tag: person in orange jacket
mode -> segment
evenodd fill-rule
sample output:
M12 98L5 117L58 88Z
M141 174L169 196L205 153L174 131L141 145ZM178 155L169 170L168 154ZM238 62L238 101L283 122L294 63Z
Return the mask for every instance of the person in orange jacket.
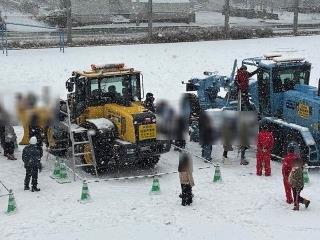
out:
M274 138L272 133L268 128L266 124L263 124L257 138L257 153L256 158L257 156L256 174L261 177L263 168L264 168L265 172L265 176L270 176L271 174L271 168L270 163L271 157L271 153L274 143Z
M287 155L285 156L283 161L282 164L282 170L283 180L286 198L286 202L289 204L292 204L293 202L293 198L291 186L289 182L289 176L292 169L295 161L295 160L300 157L295 153L295 149L293 144L289 144L287 151L288 151Z

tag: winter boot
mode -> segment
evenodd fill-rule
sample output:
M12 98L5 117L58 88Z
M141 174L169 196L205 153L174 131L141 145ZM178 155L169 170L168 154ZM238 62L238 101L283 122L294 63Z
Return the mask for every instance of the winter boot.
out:
M241 160L240 165L247 165L250 163L244 158L242 159Z
M18 160L12 156L14 155L7 154L7 159L10 160Z
M34 192L39 192L40 190L40 188L34 187L32 187L31 191Z
M25 186L24 189L25 191L30 190L30 187L29 186Z
M293 209L295 211L299 211L299 205L295 205Z
M285 201L289 204L292 204L293 202L293 200L287 200Z
M305 208L308 208L310 204L310 200L306 200L306 199L302 202L305 204Z

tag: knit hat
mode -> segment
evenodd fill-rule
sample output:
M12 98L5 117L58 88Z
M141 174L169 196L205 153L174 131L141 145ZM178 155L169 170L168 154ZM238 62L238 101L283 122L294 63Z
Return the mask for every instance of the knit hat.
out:
M37 144L37 138L34 136L30 138L29 143L33 145L36 144Z

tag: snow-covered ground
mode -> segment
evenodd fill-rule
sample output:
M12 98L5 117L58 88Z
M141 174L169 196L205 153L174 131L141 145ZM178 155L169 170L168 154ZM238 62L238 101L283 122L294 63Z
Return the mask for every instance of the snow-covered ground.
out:
M204 71L217 71L221 74L230 75L235 57L240 61L245 58L259 56L271 51L279 51L287 55L303 56L313 64L311 76L311 84L316 86L320 75L320 68L316 66L320 61L320 54L315 50L320 48L320 36L307 37L240 40L235 40L204 42L164 44L110 46L78 48L68 48L64 54L60 53L58 49L46 49L32 50L10 51L8 57L0 56L1 73L0 82L0 92L3 99L14 92L21 91L40 91L42 86L48 86L52 89L53 93L61 96L65 96L65 82L71 75L72 71L89 69L91 64L96 63L124 62L128 66L141 70L144 76L145 92L151 91L159 98L165 98L169 100L177 100L186 87L180 83L194 77L200 77Z
M41 190L38 194L23 190L24 169L21 159L21 147L17 154L19 161L7 161L4 157L0 156L0 179L10 188L14 190L18 211L15 215L8 216L4 214L7 206L7 197L0 198L0 231L3 239L10 240L30 239L37 240L46 239L50 240L61 239L75 240L88 239L128 239L132 240L151 239L248 239L300 239L306 236L310 239L318 239L320 232L320 228L318 223L320 194L320 177L318 172L310 172L311 184L305 188L302 194L313 201L307 210L302 207L300 212L291 211L292 206L285 203L280 164L276 162L272 163L272 177L257 177L255 173L254 150L248 152L247 157L252 161L248 167L240 166L236 151L229 155L233 162L233 166L221 166L223 183L212 183L214 169L197 170L201 167L211 166L194 157L194 177L196 182L194 203L189 207L181 207L181 201L178 197L180 190L178 174L167 175L160 178L161 195L149 195L153 179L147 178L143 179L90 183L89 188L93 201L87 204L79 203L82 185L80 181L61 185L49 177L52 172L52 156L48 162L43 160L45 169L39 176L39 186ZM134 173L137 174L147 174L176 171L178 162L178 154L172 151L162 157L158 166L152 170ZM221 150L220 146L215 146L213 152L215 160L220 160ZM195 144L188 144L195 154L200 154L200 148ZM1 188L1 193L5 193L5 189ZM131 175L126 173L121 176Z
M40 193L23 192L24 169L21 159L22 147L19 147L18 161L7 161L1 154L0 159L0 180L14 190L19 210L13 217L5 215L7 197L0 197L0 239L10 240L31 239L37 240L48 239L158 239L299 239L318 239L320 234L319 218L320 206L320 179L319 172L315 171L310 172L311 184L304 189L303 195L312 200L308 211L302 207L301 212L292 212L292 207L285 203L280 163L272 162L272 176L268 178L255 176L255 153L253 149L249 151L247 156L251 162L249 166L240 166L236 150L230 156L233 162L233 166L221 166L223 182L218 184L212 183L214 169L197 170L200 167L211 166L194 157L195 198L193 206L182 208L178 195L180 191L178 176L174 174L160 177L161 195L149 195L152 179L143 179L90 183L89 187L93 201L85 205L78 202L82 187L80 181L60 185L49 177L52 171L52 156L47 162L43 160L45 167L39 178ZM50 86L53 92L61 96L65 94L64 83L74 69L87 69L93 63L125 62L129 66L137 68L143 72L145 89L154 93L157 97L175 101L184 90L181 81L200 75L205 70L218 70L223 74L230 74L234 58L241 59L247 57L260 56L265 52L280 51L290 55L304 56L314 64L311 76L311 84L316 86L320 73L320 57L316 49L320 49L320 36L246 40L145 45L114 46L79 48L67 48L65 55L54 49L10 51L8 57L0 56L1 73L0 78L0 95L6 99L7 106L13 105L13 101L8 97L17 91L39 91L42 86ZM173 151L164 155L156 168L148 171L124 171L121 176L177 171L178 154ZM214 159L219 162L222 152L220 146L215 146L213 152ZM199 145L188 143L188 147L196 154L200 153ZM21 137L21 127L16 127L17 134ZM5 193L4 188L0 187L0 195Z

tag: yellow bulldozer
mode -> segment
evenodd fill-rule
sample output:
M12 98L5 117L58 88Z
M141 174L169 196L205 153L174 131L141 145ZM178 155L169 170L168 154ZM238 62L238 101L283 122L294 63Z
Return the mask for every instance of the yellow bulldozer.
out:
M52 153L57 154L65 153L72 147L73 155L79 157L82 161L83 166L91 167L94 162L97 169L107 169L110 165L117 164L121 165L136 164L146 167L152 167L158 163L161 154L169 151L171 146L169 140L161 140L157 139L157 130L156 115L152 112L145 108L142 99L144 98L143 81L143 76L140 71L130 68L126 68L124 64L108 64L106 65L91 65L91 70L87 71L79 71L73 72L71 77L66 82L66 88L68 92L66 100L60 100L58 108L50 119L49 123L40 126L45 134L45 139ZM27 125L28 121L24 119L24 124L25 133L29 129Z

